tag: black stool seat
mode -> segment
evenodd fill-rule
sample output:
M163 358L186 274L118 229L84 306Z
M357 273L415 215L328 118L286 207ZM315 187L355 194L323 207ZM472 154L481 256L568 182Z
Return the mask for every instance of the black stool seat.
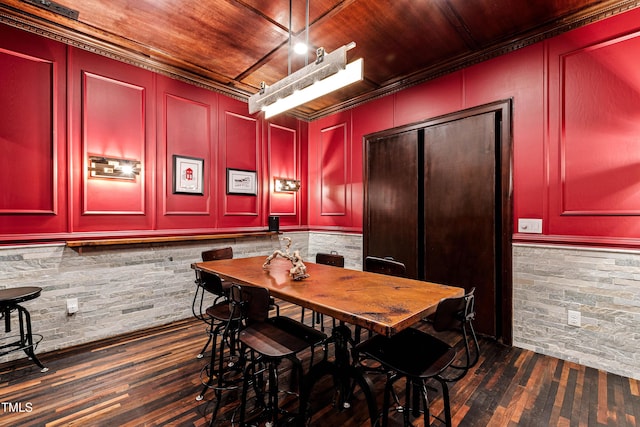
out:
M11 306L23 302L34 299L40 296L42 288L38 287L19 287L15 288L12 288L0 290L0 307L5 309L5 306Z
M420 414L420 405L423 409L425 426L430 425L430 412L426 381L432 379L440 383L444 402L444 420L434 416L448 427L452 426L449 390L448 383L453 383L463 378L472 367L478 362L480 351L472 321L475 317L474 287L462 297L444 299L439 302L435 314L432 319L432 327L435 332L459 332L464 343L464 353L458 358L456 348L428 333L414 328L405 329L390 337L377 335L355 346L356 360L363 356L380 362L384 370L388 371L384 394L382 420L381 427L387 427L391 396L399 403L394 388L394 383L401 378L405 378L405 396L407 404L403 411L403 422L405 427L414 425L410 422L410 412L417 418ZM412 410L407 410L412 401Z
M385 364L389 369L399 372L403 375L415 377L432 377L440 373L453 362L456 355L456 350L446 343L420 330L410 328L402 331L395 335L390 339L381 335L377 335L357 346L357 351L365 354L373 359Z
M231 301L241 307L246 327L239 332L239 340L242 344L241 355L251 355L244 368L239 423L240 427L245 427L245 415L247 403L248 389L252 384L258 404L264 409L269 421L265 425L280 426L285 424L279 424L279 415L284 412L300 421L304 416L302 410L297 414L290 414L279 407L278 367L282 360L287 359L293 363L291 376L292 384L298 391L303 389L303 370L302 363L297 354L308 348L311 353L309 365L313 365L314 347L324 345L328 336L320 331L289 318L280 316L268 317L268 311L270 295L268 289L250 286L235 285L231 290ZM268 375L268 387L263 389L266 383L262 377L265 371ZM326 361L327 353L325 346L324 358ZM268 401L265 401L265 392L268 396ZM282 419L288 423L291 419ZM294 394L293 389L288 392Z
M5 355L14 351L23 350L28 357L41 368L41 372L46 372L48 369L40 361L36 356L34 352L36 346L42 339L42 335L33 335L31 325L30 314L20 303L34 299L40 296L42 288L38 287L18 287L0 290L0 312L5 321L5 333L11 332L11 312L17 310L19 315L19 323L20 335L15 337L7 337L0 345L0 356ZM18 341L10 341L14 338Z
M268 358L282 358L296 354L311 346L320 345L327 338L326 335L308 326L300 324L295 324L293 320L285 317L279 317L275 318L271 318L264 322L257 323L248 327L240 332L240 340L250 348Z

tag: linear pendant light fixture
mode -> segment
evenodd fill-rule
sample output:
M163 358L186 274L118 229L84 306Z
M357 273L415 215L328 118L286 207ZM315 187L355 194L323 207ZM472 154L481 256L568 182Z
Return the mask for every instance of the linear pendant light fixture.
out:
M347 64L346 52L356 46L354 41L326 54L323 48L318 48L316 52L317 56L316 61L302 68L270 86L262 82L259 92L249 97L249 113L253 114L261 110L265 112L265 118L269 118L288 110L363 79L363 58L359 59Z

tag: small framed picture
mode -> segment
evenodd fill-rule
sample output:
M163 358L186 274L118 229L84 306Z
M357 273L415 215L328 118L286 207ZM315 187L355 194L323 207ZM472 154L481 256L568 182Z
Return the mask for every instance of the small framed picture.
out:
M204 159L175 155L173 155L173 194L185 194L204 195L203 186Z
M257 172L255 171L233 169L227 168L227 184L226 193L230 195L257 195Z

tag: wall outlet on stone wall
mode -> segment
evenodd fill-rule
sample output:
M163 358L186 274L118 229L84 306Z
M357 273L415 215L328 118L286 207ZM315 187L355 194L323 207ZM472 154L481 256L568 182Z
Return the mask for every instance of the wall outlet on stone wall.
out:
M568 325L573 326L580 327L581 325L581 314L579 311L573 310L569 310L567 311L568 315L567 320Z
M78 299L76 298L70 298L66 300L67 306L67 313L68 315L72 315L78 312Z

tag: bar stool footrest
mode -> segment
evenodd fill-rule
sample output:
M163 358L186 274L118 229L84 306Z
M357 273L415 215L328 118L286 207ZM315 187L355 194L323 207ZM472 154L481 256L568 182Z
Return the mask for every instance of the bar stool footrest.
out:
M205 386L209 389L221 391L240 389L240 384L243 380L242 375L244 368L241 363L237 363L232 366L226 366L223 371L221 380L217 376L221 374L216 369L213 375L209 379L209 371L210 367L209 364L202 367L200 374L200 380L203 386ZM210 384L212 380L214 384Z
M32 334L32 343L25 342L20 335L18 335L0 338L0 357L16 351L32 349L31 351L34 353L38 345L42 340L43 336L39 334ZM16 340L12 342L11 340Z

